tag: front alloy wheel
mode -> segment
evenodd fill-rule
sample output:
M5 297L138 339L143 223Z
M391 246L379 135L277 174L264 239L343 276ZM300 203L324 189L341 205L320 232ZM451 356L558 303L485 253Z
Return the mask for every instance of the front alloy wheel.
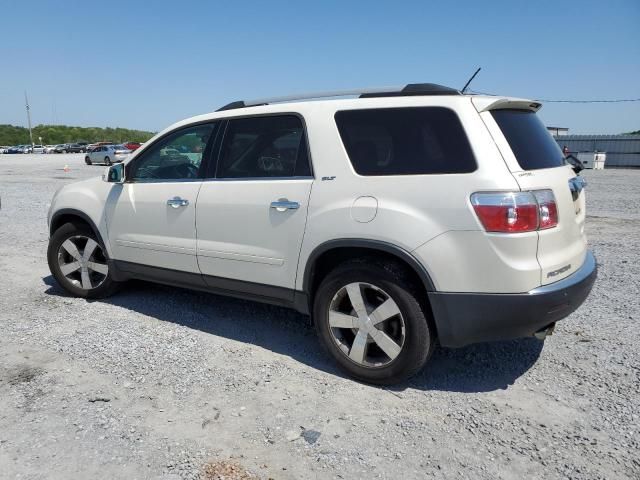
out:
M90 227L84 224L66 223L56 230L50 238L47 254L49 267L56 281L67 291L75 296L87 298L100 298L108 296L117 290L118 283L114 281L110 272L108 258L105 248Z
M106 258L102 249L96 241L83 235L78 235L69 238L62 243L58 252L58 264L61 272L64 276L66 280L75 286L84 290L90 290L98 287L106 280L108 273L108 267Z

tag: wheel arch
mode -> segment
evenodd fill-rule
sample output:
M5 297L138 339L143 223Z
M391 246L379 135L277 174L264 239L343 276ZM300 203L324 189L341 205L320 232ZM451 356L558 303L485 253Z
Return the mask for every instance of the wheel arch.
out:
M396 245L383 241L368 239L348 238L350 239L341 239L331 240L321 244L312 251L307 260L305 267L303 279L303 291L312 299L315 285L322 276L322 271L330 268L322 265L322 259L334 258L349 253L360 252L364 255L373 255L382 253L387 258L391 257L408 267L419 280L426 293L436 291L435 286L426 268L408 251Z
M419 296L418 301L422 306L428 319L429 324L433 329L434 335L438 338L438 331L429 295L437 291L429 273L423 265L408 251L396 245L387 242L375 240L351 238L328 241L316 247L309 256L306 263L303 280L303 298L299 299L298 310L304 312L312 312L315 292L322 278L331 271L331 269L341 261L345 261L357 257L376 256L395 261L405 268L419 290Z
M91 228L93 232L98 238L102 244L106 247L106 244L101 234L94 221L84 212L74 209L62 209L55 212L52 216L49 227L49 234L51 235L59 228L66 223L80 222L86 224Z

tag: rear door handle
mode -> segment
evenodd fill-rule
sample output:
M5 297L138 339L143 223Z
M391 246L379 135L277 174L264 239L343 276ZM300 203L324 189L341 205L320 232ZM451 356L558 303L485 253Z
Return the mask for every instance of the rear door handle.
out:
M167 205L177 209L177 208L187 206L189 205L189 201L176 196L168 200L167 201Z
M287 210L294 210L299 209L300 205L298 202L291 201L285 200L280 200L271 202L270 207L277 210L279 212L284 212Z

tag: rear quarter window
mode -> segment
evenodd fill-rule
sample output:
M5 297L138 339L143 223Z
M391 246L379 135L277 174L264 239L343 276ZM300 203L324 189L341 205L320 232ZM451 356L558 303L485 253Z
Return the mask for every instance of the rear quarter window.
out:
M520 166L524 170L532 170L557 167L564 165L564 157L560 148L539 118L536 113L528 110L515 110L505 109L503 110L493 110L491 114L500 128Z
M468 140L458 117L451 109L440 107L416 107L408 108L351 110L336 112L335 119L340 135L354 170L360 175L366 176L468 173L476 171L476 163Z

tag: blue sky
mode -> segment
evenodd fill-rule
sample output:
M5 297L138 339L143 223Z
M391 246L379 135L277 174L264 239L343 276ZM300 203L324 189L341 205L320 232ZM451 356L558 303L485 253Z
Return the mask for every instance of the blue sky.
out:
M640 98L640 0L579 1L395 1L391 2L329 1L315 2L271 0L267 2L163 1L120 1L96 2L3 0L0 10L0 123L26 125L23 91L28 90L34 124L53 123L86 126L113 126L157 130L183 118L212 110L232 100L313 91L431 81L460 88L478 65L483 68L471 87L478 91L540 99L585 99ZM546 104L540 114L547 125L568 126L573 133L616 133L640 129L640 103L618 104Z

